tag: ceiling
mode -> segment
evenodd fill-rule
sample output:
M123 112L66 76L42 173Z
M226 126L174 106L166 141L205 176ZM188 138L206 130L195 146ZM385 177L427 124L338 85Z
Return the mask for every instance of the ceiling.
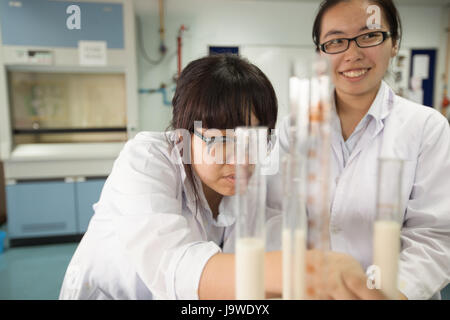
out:
M394 0L395 4L405 6L409 5L420 6L446 6L450 9L450 0ZM156 13L158 9L158 0L133 0L135 9L135 12L139 15L144 15L150 12ZM278 2L305 3L315 3L319 4L322 0L225 0L227 1L234 1L238 2L241 1L252 2L250 1L259 2L270 2L274 3ZM205 1L219 1L219 0L202 0ZM175 2L180 0L174 0Z
M435 5L442 6L450 6L450 0L394 0L395 4L400 5L414 5L433 6L437 6ZM320 4L321 0L233 0L236 1L268 1L273 2L277 1L294 2L315 2Z

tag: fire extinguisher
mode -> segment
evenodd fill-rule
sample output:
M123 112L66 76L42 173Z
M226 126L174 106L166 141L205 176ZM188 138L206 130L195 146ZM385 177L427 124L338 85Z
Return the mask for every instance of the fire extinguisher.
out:
M450 67L450 10L448 10L448 26L446 30L447 34L447 45L446 60L446 64L444 78L443 77L444 86L443 95L442 106L441 110L443 115L447 118L447 109L450 105L450 101L448 95L448 87L447 87L449 79Z
M447 116L447 109L450 104L450 101L447 95L446 91L445 89L444 96L442 102L442 114L445 116Z

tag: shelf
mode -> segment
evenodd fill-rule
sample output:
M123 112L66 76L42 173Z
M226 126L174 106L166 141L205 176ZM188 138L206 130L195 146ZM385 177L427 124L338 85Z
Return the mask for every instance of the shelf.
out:
M111 127L109 128L50 128L28 129L14 129L13 132L15 134L51 134L72 133L97 133L102 132L100 133L117 132L126 132L128 128L124 127Z

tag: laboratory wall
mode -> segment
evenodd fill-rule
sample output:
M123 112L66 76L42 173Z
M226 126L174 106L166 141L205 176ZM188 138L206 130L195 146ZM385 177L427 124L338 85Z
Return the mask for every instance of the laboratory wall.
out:
M184 66L189 62L208 53L208 45L237 46L263 46L312 48L311 31L314 17L320 1L278 1L232 0L166 0L164 5L165 15L165 41L168 51L165 57L159 65L153 65L144 60L141 50L137 42L139 83L139 88L159 88L162 82L168 86L168 101L173 94L174 84L171 79L177 72L176 39L180 26L183 24L189 29L182 34L182 65ZM446 36L445 31L448 17L442 5L427 5L422 5L398 5L403 24L404 32L402 49L434 48L438 50L434 98L435 107L439 109L442 98L443 83L442 77L445 67ZM159 58L159 34L158 1L134 0L135 8L142 30L142 37L147 54L154 60ZM155 131L167 129L171 118L171 108L163 103L162 93L153 93L139 95L140 129Z

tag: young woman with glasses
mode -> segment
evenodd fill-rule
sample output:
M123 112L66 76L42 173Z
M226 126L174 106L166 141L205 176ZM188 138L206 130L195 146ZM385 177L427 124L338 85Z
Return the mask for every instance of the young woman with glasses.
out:
M399 14L392 0L325 0L321 4L313 26L313 40L319 54L329 57L334 88L332 115L331 186L332 194L330 204L330 238L333 251L346 253L356 258L365 269L372 265L373 225L376 214L377 162L384 143L390 146L392 154L404 161L402 178L401 219L401 247L398 277L399 298L422 299L439 298L439 291L450 281L450 131L448 121L437 110L414 103L394 94L392 90L383 80L392 58L397 54L401 39L401 23ZM287 121L280 136L281 146L287 147ZM355 279L347 287L364 286L366 279ZM380 10L379 24L373 23L374 6ZM358 290L353 290L354 298L360 297Z

